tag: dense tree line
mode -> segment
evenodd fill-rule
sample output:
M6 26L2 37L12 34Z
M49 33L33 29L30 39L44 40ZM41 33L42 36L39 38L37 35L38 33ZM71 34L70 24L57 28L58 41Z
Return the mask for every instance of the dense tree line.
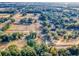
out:
M27 45L20 49L15 45L13 45L7 46L9 47L4 50L0 50L0 56L78 56L79 54L79 46L73 46L69 48L65 49L64 48L58 49L57 49L54 47L49 47L46 45L42 43L43 44L35 44L37 45L30 47L32 46Z
M79 46L77 45L78 46L73 46L69 48L63 49L65 48L57 49L55 47L51 46L49 46L43 42L42 42L39 44L37 43L35 39L36 39L36 33L34 32L32 32L28 35L26 35L25 40L26 40L26 44L23 48L19 49L16 45L12 45L8 46L5 50L0 50L0 56L73 56L71 55L75 56L79 55ZM0 35L0 42L9 42L9 41L21 38L22 34L18 33L14 33L10 35Z
M30 18L26 19L28 18L23 18L25 19L21 19L19 22L19 24L28 25L32 24L33 22L34 21Z
M4 34L0 35L0 41L1 43L5 42L9 42L14 40L19 39L21 38L22 34L21 34L17 32L18 33L13 33L9 35L8 34Z
M0 23L3 23L9 19L6 18L0 18Z

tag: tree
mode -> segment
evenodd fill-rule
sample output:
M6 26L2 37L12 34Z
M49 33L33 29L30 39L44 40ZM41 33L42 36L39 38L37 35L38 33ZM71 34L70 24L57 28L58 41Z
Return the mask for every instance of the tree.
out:
M35 43L36 33L32 32L32 33L29 34L31 35L26 36L27 42L28 45L32 47L35 46L36 42Z
M37 34L35 32L31 32L30 35L26 36L27 41L28 40L33 39L35 39Z
M65 40L68 40L68 35L65 34L64 37Z
M9 19L12 21L10 22L15 22L15 19L11 19L13 18Z
M46 21L47 20L47 16L45 14L41 14L38 20L41 21Z
M41 22L41 24L43 27L47 26L48 23L45 21L43 22Z
M36 56L36 52L32 47L28 46L26 47L24 47L21 51L21 55L24 56Z
M72 46L72 47L67 49L70 51L71 55L74 55L75 56L79 54L77 46Z
M6 18L0 18L0 23L3 23L9 19Z
M31 39L29 40L27 40L27 44L32 47L35 46L36 43L35 40Z
M31 18L28 19L26 18L22 19L21 19L19 23L25 25L31 25L33 21L32 20Z
M11 16L6 19L11 20L11 22L15 22L15 19L10 17L14 16L13 15L9 15Z
M9 41L9 36L5 34L3 35L1 35L0 38L1 38L1 42L9 42L10 40Z
M49 32L48 28L44 27L43 29L42 27L41 34L48 34Z
M7 50L3 50L2 52L1 50L1 55L4 56L11 56L10 52Z
M61 56L66 56L70 55L70 51L65 49L61 49L58 51L58 55Z
M1 51L0 52L0 56L2 56Z
M79 46L78 44L77 51L77 55L79 55Z
M20 39L22 35L18 33L12 33L11 35L7 35L7 34L0 35L0 42L8 42L13 40Z
M12 40L18 39L21 38L21 34L17 32L16 33L12 33L11 38L12 36Z
M49 51L52 55L52 56L56 56L57 54L57 49L53 47L51 47Z
M49 53L48 50L48 46L42 43L43 44L37 44L34 46L35 52L36 50L37 55L41 56L45 54L46 53L44 52Z
M10 26L10 24L6 24L2 29L2 31L3 31L7 30Z
M20 56L21 55L20 51L16 45L11 45L6 49L8 49L12 56Z

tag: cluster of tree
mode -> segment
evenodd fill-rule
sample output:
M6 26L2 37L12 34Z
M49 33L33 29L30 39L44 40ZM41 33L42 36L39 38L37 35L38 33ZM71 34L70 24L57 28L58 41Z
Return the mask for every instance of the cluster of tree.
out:
M47 16L43 14L41 14L38 20L41 21L46 21L47 20Z
M35 42L36 36L37 34L35 32L31 32L28 36L25 37L26 40L28 45L31 46L33 46L37 43Z
M39 44L36 41L36 35L37 35L36 32L32 32L30 34L25 37L25 40L26 40L26 45L24 47L20 49L16 45L12 45L7 48L5 50L0 50L0 54L1 56L71 56L74 55L75 56L75 55L79 55L79 46L72 46L73 47L67 48L67 49L63 49L62 47L61 49L56 49L56 48L54 48L53 46L48 46L47 44L44 43L44 42L42 42ZM15 40L15 39L20 39L22 35L18 33L14 33L10 35L0 35L0 42L8 42L12 40ZM45 37L47 41L47 38L49 38L48 36ZM52 35L54 35L53 33ZM47 38L46 38L47 37ZM49 40L48 40L49 41Z
M9 15L11 16L6 19L11 20L11 22L15 22L15 19L10 17L14 16L13 15Z
M10 10L6 10L4 11L0 11L0 13L5 13L9 14L13 14L17 11L12 10L8 11Z
M37 44L35 39L36 37L36 33L35 32L31 32L30 34L25 37L27 38L25 38L27 42L26 41L27 45L25 47L20 50L18 49L19 48L14 45L8 47L7 49L3 50L0 51L0 55L5 56L33 56L40 55L38 56L47 55L52 55L46 51L48 51L48 50L47 46L44 44ZM20 37L17 36L21 36L17 33L13 33L12 35L8 36L9 35L4 35L0 36L0 38L6 42L12 40L14 40Z
M58 49L57 49L53 47L49 47L43 43L41 44L36 44L33 46L31 46L27 45L20 49L15 45L11 45L7 48L4 50L0 50L0 56L78 56L79 54L79 46L73 46L69 48L65 49L64 48Z
M3 26L1 30L4 31L8 29L9 27L10 29L10 24L7 24Z
M43 55L44 53L43 52L47 49L45 47L41 46L40 46L37 48L32 47L28 46L26 46L20 50L19 50L17 46L13 45L9 46L7 49L3 50L0 50L0 55L5 56L30 56ZM36 45L36 47L37 47L37 46Z
M10 17L6 18L0 18L0 23L4 23L5 21L5 24L8 20L10 24L10 20L12 22L16 22L14 21L16 20Z
M3 23L9 19L6 18L0 18L0 23Z
M66 18L68 18L68 19L65 19L64 17L62 17L62 15L57 15L53 13L52 14L51 13L49 14L49 13L45 13L43 14L43 13L40 16L38 20L40 22L41 26L40 28L41 35L46 35L51 32L52 34L51 35L52 35L52 37L54 37L54 39L58 39L58 36L64 37L64 39L76 39L77 37L79 37L78 29L79 30L79 22L77 22L77 20L74 20L73 18L70 18L66 16ZM73 32L71 35L67 35L66 31L72 30ZM63 13L64 15L67 15ZM55 34L55 35L52 35L52 34ZM77 31L75 32L75 31ZM50 16L49 16L50 15ZM53 16L52 15L53 15ZM53 33L52 33L53 32Z
M13 40L20 39L22 35L23 34L17 33L13 33L10 35L4 34L0 35L0 41L1 43L5 42L9 42Z
M33 22L31 18L28 19L26 18L22 19L21 19L19 23L25 25L29 25L33 23L31 22Z
M58 51L58 55L61 56L78 56L79 54L79 46L72 46L72 47L65 49L61 49Z
M79 36L79 31L72 31L71 34L68 35L67 33L63 35L64 39L68 39L66 40L73 39L77 39Z

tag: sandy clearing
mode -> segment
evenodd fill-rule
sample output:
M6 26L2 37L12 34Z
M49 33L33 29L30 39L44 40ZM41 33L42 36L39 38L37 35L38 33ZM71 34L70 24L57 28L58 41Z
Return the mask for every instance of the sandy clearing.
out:
M12 45L16 45L19 49L25 46L26 42L23 40L22 40L18 39L20 40L15 40L8 43L2 43L4 44L0 43L0 48L1 50L5 50L8 46Z
M34 24L28 26L24 25L18 25L14 24L16 25L12 24L11 25L9 29L4 32L6 33L10 33L17 32L21 32L25 33L23 32L28 33L34 31L35 32L39 31L39 29L40 25L38 23L34 23Z
M10 17L11 14L0 14L0 18L5 18Z
M71 47L75 45L79 45L79 38L75 39L71 39L67 41L66 41L62 38L61 38L56 42L54 47L58 49L62 48L66 48Z

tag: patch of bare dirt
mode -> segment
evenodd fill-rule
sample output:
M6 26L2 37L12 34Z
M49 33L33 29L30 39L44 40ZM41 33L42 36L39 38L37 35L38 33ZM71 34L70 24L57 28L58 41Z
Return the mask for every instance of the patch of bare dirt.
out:
M8 43L0 43L0 49L3 50L7 48L8 46L12 45L16 45L19 49L25 46L26 42L23 40L16 40L12 41Z

